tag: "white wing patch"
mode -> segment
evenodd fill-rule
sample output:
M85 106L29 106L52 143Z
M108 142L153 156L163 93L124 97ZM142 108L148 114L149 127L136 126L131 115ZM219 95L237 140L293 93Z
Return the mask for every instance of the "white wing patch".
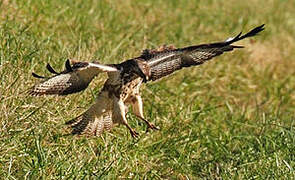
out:
M91 68L94 67L92 68L97 68L102 71L105 72L112 72L119 71L115 68L110 66L99 64L93 63L89 63L89 67Z
M234 37L231 37L226 40L224 41L227 42L228 42L234 39Z

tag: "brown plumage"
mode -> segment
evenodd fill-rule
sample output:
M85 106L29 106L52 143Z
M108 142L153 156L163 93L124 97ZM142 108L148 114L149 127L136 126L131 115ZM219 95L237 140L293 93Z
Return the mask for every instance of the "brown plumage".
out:
M104 130L111 130L114 124L124 124L128 129L133 137L137 137L138 133L130 127L125 116L129 105L131 105L134 113L137 117L145 122L150 129L159 129L144 118L143 111L143 105L139 90L142 83L157 80L183 68L202 64L208 60L225 52L233 50L237 48L242 48L242 46L235 46L231 44L245 38L251 37L264 30L264 25L260 25L244 35L239 34L235 37L222 42L192 46L177 49L173 46L161 46L160 48L151 50L144 50L140 56L132 59L127 60L119 64L112 64L104 65L97 63L71 61L67 60L65 64L65 70L59 73L54 70L48 63L47 70L55 75L53 77L47 78L33 73L33 77L46 79L32 88L29 93L34 96L45 95L65 95L82 91L86 88L96 75L102 72L108 73L108 78L97 98L95 103L85 112L67 123L72 129L73 134L101 135Z

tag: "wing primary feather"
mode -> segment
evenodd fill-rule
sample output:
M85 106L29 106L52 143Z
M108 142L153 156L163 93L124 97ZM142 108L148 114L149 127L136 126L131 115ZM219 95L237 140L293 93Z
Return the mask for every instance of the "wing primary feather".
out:
M70 60L68 58L65 63L65 67L67 71L68 72L72 72L73 70L70 64Z
M46 77L38 75L36 73L32 72L32 76L36 78L43 79Z
M58 75L61 73L56 72L51 66L49 63L46 65L47 70L51 73L54 74Z
M237 41L239 41L243 39L257 35L258 33L264 30L264 25L266 24L263 24L253 29L247 33L243 35L242 36L242 32L239 33L236 37L229 41L227 41L227 43L228 45L233 43Z

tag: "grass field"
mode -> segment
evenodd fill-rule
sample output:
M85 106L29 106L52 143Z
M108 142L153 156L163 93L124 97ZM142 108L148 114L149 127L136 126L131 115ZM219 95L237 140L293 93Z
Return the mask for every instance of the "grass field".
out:
M0 179L56 179L67 178L72 179L113 178L158 179L282 179L295 178L295 100L294 90L295 86L295 1L281 0L258 0L238 1L234 0L182 1L146 0L140 1L122 0L116 1L72 0L28 0L24 1L10 0L0 0ZM65 59L72 58L88 61L96 59L103 63L113 63L137 56L146 48L154 48L163 44L173 44L178 47L223 40L235 35L241 31L245 32L265 22L267 28L259 36L236 43L247 47L223 55L201 66L183 70L158 82L147 84L142 89L145 116L162 130L145 133L146 125L135 118L130 112L127 116L130 123L140 134L140 139L133 140L126 128L122 126L114 128L111 133L106 133L101 137L89 138L63 135L68 131L64 123L83 112L92 104L106 77L105 75L99 75L86 91L66 97L30 97L24 92L38 81L31 76L31 72L49 75L45 68L48 62L58 69L62 69Z

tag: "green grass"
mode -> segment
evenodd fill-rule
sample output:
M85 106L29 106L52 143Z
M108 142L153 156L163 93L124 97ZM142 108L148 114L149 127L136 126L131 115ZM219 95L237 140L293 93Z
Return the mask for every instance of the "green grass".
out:
M295 82L295 63L294 22L295 2L285 0L211 1L156 1L148 0L140 1L122 0L118 1L70 0L43 1L31 0L26 1L0 0L0 177L4 179L40 179L83 178L188 179L285 179L295 177L295 135L294 124L295 98L294 94ZM47 74L45 66L48 62L61 70L66 57L89 61L97 58L101 63L113 63L122 61L139 55L142 49L156 47L163 44L172 44L179 47L225 39L236 34L241 30L245 32L262 23L266 23L266 30L251 40L245 40L237 44L246 46L246 48L225 54L201 66L183 70L158 82L147 84L142 89L145 116L162 130L145 133L146 126L129 113L128 118L131 125L141 134L139 140L133 140L124 126L117 127L100 137L89 138L72 136L64 136L68 130L64 123L82 112L92 104L106 77L105 75L99 76L85 92L65 97L31 97L26 95L25 91L38 81L31 76L31 72Z

